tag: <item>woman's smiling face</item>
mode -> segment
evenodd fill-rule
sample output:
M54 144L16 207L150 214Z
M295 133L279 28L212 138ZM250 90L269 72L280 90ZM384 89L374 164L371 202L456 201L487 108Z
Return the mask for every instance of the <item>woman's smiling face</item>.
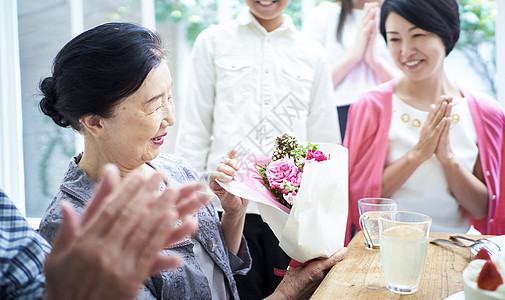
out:
M103 134L100 139L100 145L107 156L112 156L118 164L131 166L140 165L157 157L164 142L164 138L168 131L168 127L175 123L175 114L171 91L172 79L166 62L162 61L157 67L153 68L137 91L120 102L114 109L112 117L103 119Z
M422 80L442 73L444 61L446 55L445 46L441 38L436 34L417 27L396 13L392 12L386 18L385 25L388 48L395 63L410 80Z

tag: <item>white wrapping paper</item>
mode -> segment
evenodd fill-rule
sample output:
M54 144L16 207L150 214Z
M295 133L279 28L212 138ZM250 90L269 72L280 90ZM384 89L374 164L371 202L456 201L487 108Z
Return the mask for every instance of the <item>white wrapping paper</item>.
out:
M257 177L252 176L255 162L249 162L248 167L240 170L236 180L226 183L218 182L222 187L234 195L257 202L262 218L269 226L279 240L280 247L293 259L302 263L318 257L328 257L343 247L346 227L348 207L348 152L346 148L335 144L319 144L317 149L330 156L329 160L305 165L300 188L291 211L277 202L273 196Z

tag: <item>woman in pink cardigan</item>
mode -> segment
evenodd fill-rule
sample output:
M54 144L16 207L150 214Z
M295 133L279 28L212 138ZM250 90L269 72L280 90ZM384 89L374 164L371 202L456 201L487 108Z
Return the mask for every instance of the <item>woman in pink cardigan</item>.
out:
M353 227L359 231L357 201L364 197L388 197L398 200L398 209L421 212L433 218L432 231L465 233L473 226L483 234L505 234L505 146L503 135L505 128L505 115L498 102L489 97L473 93L460 87L447 76L444 69L444 60L459 38L459 15L456 0L385 0L381 10L380 30L386 41L393 60L402 72L402 76L379 86L361 95L360 99L351 106L344 143L349 149L349 208L348 239Z

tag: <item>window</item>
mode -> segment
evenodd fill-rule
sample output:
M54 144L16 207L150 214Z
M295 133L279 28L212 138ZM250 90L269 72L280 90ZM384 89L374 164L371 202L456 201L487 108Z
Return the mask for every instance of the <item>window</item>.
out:
M0 186L13 200L23 213L24 211L24 190L22 136L21 111L21 82L19 64L19 56L17 24L17 10L16 1L10 0L0 2L0 86Z
M40 97L37 90L39 81L50 74L52 60L58 51L73 35L106 21L131 21L153 27L160 33L171 56L170 67L175 80L174 93L177 104L184 98L185 68L192 42L203 28L213 23L233 19L245 5L243 0L195 0L191 1L171 0L71 0L67 1L3 0L0 4L0 62L2 67L0 77L0 186L15 202L27 217L39 218L55 194L71 157L83 148L81 136L68 129L61 129L39 111L38 104ZM455 51L447 62L449 74L458 78L463 85L470 85L475 89L492 94L479 75L475 74L464 55ZM294 16L295 24L301 25L303 17L322 0L292 0L286 12ZM497 4L497 24L496 42L499 54L505 52L505 5L504 1L488 0ZM497 73L502 82L505 78L505 58L497 55ZM498 86L498 98L505 107L505 87ZM168 140L175 138L176 126ZM164 151L172 152L169 142Z

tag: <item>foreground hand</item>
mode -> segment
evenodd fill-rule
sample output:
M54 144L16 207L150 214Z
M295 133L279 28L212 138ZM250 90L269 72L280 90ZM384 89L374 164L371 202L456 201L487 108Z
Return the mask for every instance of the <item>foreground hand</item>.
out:
M229 214L243 213L247 207L248 201L247 199L244 199L231 194L221 187L216 181L227 182L234 180L234 176L238 168L236 165L237 163L235 159L235 150L232 150L229 155L227 159L223 159L217 167L217 170L210 175L210 181L209 185L211 189L219 198L224 211Z
M304 266L298 267L290 267L281 282L272 295L266 298L270 300L285 299L285 300L298 299L309 299L326 274L326 271L345 258L347 252L347 248L341 248L341 249L328 258L313 261Z
M159 193L159 184L165 179L162 173L156 173L147 181L136 175L130 177L120 184L118 169L108 165L102 181L98 186L93 198L81 219L76 214L72 207L67 203L61 204L64 218L60 229L54 240L53 247L45 262L44 271L46 278L46 299L133 299L138 293L140 288L149 275L157 273L164 269L177 267L182 259L177 256L164 256L159 252L166 246L194 233L197 227L196 222L188 217L196 210L208 202L208 196L195 193L203 188L197 184L190 184L177 189L169 188ZM174 228L174 221L183 219L182 225Z

